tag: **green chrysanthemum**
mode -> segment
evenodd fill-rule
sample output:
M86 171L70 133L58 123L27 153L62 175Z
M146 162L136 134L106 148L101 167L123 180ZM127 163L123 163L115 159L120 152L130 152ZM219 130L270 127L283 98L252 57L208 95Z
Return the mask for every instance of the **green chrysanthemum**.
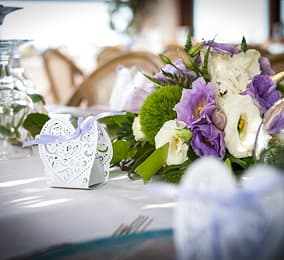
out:
M176 113L173 109L175 105L179 102L182 94L182 88L178 86L173 86L165 86L158 89L149 95L143 105L140 111L140 119L142 130L146 137L149 142L154 143L154 138L157 133L166 121L172 120L176 118Z

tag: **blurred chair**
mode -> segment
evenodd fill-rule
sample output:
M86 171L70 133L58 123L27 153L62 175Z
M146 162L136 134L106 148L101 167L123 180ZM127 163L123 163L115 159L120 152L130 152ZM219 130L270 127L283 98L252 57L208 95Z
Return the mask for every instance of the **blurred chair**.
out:
M23 68L25 77L32 81L36 90L44 96L47 103L55 103L54 98L50 90L50 87L48 77L45 70L41 53L38 51L33 47L29 47L29 49L25 52L21 52L21 59L20 61Z
M261 44L249 44L248 47L250 49L255 49L259 51L262 56L268 57L270 54L270 53L265 45Z
M121 55L125 52L126 52L123 48L122 46L105 46L99 51L96 57L96 60L97 66L100 66L105 63L111 60L116 57L120 56Z
M88 106L103 106L108 107L112 91L115 81L117 73L117 68L120 66L131 67L135 66L142 71L148 74L148 75L152 75L160 70L162 63L159 57L150 52L142 51L131 51L133 52L128 52L112 59L98 67L85 79L69 101L67 105L74 106L79 106L82 102L86 102Z
M268 56L268 58L271 64L272 69L277 73L278 72L284 71L284 53L279 53L281 54L275 54Z
M173 61L177 60L177 59L182 57L182 55L184 52L184 47L180 45L176 44L170 44L166 46L165 47L162 51L162 54L166 56L172 60Z
M65 104L70 98L76 90L79 84L83 81L84 77L84 73L74 62L74 61L61 51L55 48L50 48L43 52L42 56L43 58L44 65L46 72L50 85L51 92L54 98L54 102L58 104Z

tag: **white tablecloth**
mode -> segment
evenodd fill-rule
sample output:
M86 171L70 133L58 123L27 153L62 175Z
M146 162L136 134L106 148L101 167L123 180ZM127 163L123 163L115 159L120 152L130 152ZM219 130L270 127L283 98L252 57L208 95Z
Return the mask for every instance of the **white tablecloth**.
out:
M153 217L153 222L149 225L148 230L172 228L172 217L174 202L164 198L154 196L145 191L145 186L141 180L131 181L126 174L118 170L112 172L108 183L91 190L81 190L53 188L46 186L43 166L38 155L36 146L33 156L25 159L6 161L0 161L0 258L3 259L11 257L24 255L56 245L67 243L73 243L111 236L112 232L122 223L128 224L139 215L147 215Z

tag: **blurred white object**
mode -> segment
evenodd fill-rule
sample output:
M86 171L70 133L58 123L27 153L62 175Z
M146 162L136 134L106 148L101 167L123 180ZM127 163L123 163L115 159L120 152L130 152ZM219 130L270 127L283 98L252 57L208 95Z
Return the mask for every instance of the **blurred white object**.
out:
M39 138L43 137L59 138L57 140L42 142L39 145L39 151L40 157L44 165L47 182L51 187L79 188L88 189L93 185L103 183L108 180L110 167L110 161L112 157L112 147L110 139L106 132L102 126L93 121L93 117L88 117L80 124L78 126L77 131L74 127L66 118L59 117L50 119L43 127ZM60 138L66 139L63 142Z
M123 66L119 66L117 69L117 73L114 85L110 99L109 103L110 109L115 111L119 111L123 110L127 97L130 91L132 91L133 87L133 79L137 71L138 70L134 67L128 68Z
M213 254L212 242L215 240L213 230L210 226L210 220L216 209L216 203L211 195L220 195L231 194L236 191L236 187L234 178L232 174L223 163L211 158L208 158L199 160L191 165L186 172L181 184L180 189L181 193L185 196L181 196L174 215L174 239L177 249L178 257L181 259L198 259L203 260L210 259L214 259ZM192 198L186 195L187 191L197 195L201 193L206 194L203 198Z
M256 166L247 171L240 183L235 180L232 174L221 161L211 158L202 158L189 167L182 181L180 189L181 194L179 203L176 209L174 221L175 232L174 237L179 259L198 259L202 260L215 259L236 259L240 260L259 259L271 259L279 248L284 236L284 225L283 221L284 215L284 189L283 175L279 174L276 169L261 165Z
M148 184L148 191L173 198L177 198L178 202L174 214L174 241L178 259L185 260L216 260L247 260L256 259L260 260L283 259L278 258L284 242L284 175L273 167L259 164L250 168L238 182L232 173L223 162L211 157L203 157L189 165L179 187L167 184Z
M142 73L138 68L134 66L130 67L120 66L117 71L117 75L109 102L110 110L117 111L121 111L125 110L133 112L137 112L138 108L143 102L145 97L150 93L149 86L150 82Z

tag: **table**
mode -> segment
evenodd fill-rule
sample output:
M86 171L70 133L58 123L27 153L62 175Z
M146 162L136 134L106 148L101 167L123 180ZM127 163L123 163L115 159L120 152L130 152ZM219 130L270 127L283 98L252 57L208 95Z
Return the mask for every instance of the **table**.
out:
M139 215L147 215L154 218L147 230L155 230L172 228L172 218L175 202L165 198L153 196L146 191L142 180L131 181L126 174L117 169L112 170L108 182L91 190L49 188L45 182L44 169L35 146L33 155L29 158L7 161L0 161L0 258L2 259L29 254L49 247L66 243L74 243L112 236L112 232L122 223L128 224Z

